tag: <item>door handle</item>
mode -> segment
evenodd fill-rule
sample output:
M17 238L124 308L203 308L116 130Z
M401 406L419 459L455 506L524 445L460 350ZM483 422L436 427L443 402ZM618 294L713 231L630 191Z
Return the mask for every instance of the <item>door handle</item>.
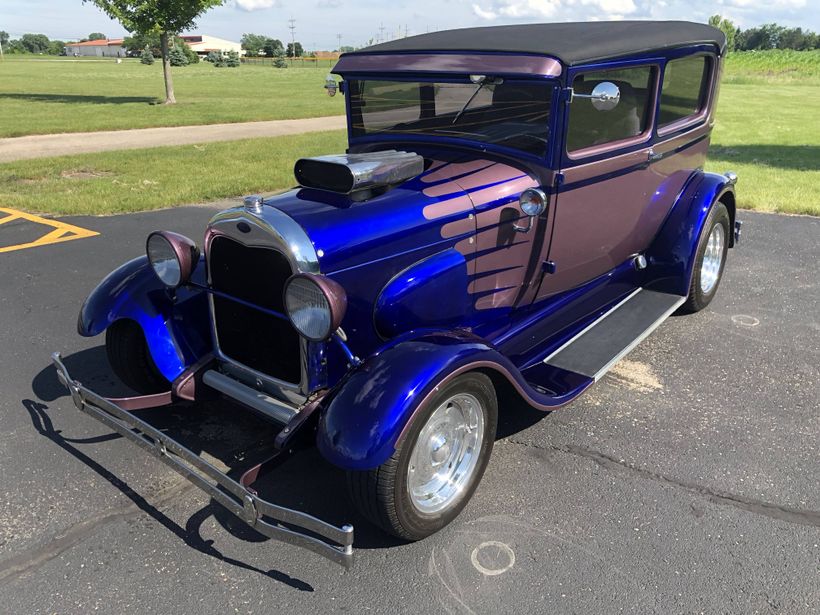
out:
M663 153L656 153L653 148L649 148L647 155L647 161L650 163L658 161L663 158Z

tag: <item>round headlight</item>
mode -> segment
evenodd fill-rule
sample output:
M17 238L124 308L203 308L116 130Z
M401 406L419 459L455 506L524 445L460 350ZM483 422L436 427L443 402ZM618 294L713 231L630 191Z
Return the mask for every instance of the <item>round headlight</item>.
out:
M519 200L521 209L524 214L528 216L540 216L546 210L547 204L547 196L542 190L531 188L522 192Z
M344 290L338 283L322 275L304 274L293 275L287 282L284 291L284 301L286 312L293 325L301 335L311 341L323 341L330 337L339 327L345 311L347 302Z
M146 248L148 259L155 273L162 283L171 288L175 288L185 283L189 280L193 270L199 259L199 250L194 242L183 235L166 231L155 231L148 236Z

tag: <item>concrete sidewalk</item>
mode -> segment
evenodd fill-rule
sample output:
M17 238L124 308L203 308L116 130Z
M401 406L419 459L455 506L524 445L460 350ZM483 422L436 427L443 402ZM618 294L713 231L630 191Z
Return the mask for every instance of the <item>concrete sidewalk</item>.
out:
M263 137L273 137L305 133L345 129L345 116L315 118L237 123L139 129L129 130L39 135L0 139L0 163L46 157L129 149L135 149L234 140Z

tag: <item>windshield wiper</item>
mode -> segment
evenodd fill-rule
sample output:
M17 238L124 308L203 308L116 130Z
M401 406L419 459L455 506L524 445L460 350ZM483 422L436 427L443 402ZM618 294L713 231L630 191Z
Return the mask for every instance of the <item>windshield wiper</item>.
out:
M478 86L464 105L456 115L451 125L453 125L457 122L485 85L489 84L492 85L498 85L503 83L503 79L496 77L488 77L485 75L470 75L470 80Z
M468 107L483 88L486 82L487 81L483 80L478 84L478 86L470 97L454 118L452 125L453 125L457 122Z

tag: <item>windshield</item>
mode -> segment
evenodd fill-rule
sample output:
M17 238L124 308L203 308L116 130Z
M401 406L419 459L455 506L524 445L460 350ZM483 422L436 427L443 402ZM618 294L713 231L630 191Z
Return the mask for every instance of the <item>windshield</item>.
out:
M543 82L506 81L486 77L482 83L464 82L423 82L376 80L352 80L348 81L351 110L351 131L353 137L380 135L417 135L459 138L517 149L543 158L547 151L549 119L553 86Z

